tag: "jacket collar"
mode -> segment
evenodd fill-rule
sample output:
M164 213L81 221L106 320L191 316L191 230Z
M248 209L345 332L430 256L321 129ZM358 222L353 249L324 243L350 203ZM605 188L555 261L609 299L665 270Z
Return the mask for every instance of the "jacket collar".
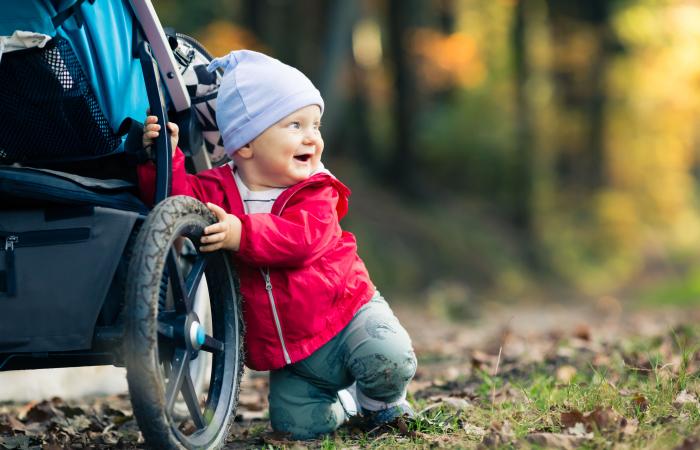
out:
M327 169L323 168L305 180L289 187L282 192L273 205L271 213L279 215L286 205L290 198L298 192L310 186L315 186L324 184L333 185L339 192L342 199L338 206L338 211L339 217L343 217L348 210L347 199L351 193L350 189L348 188L334 176ZM228 167L227 174L227 183L230 189L234 190L236 199L234 201L237 206L236 210L243 214L245 210L234 176L235 166L231 163L220 167Z
M274 203L272 209L272 214L279 215L284 208L291 197L301 190L311 186L326 184L330 184L330 182L333 178L328 171L323 172L318 172L307 179L289 187L280 195Z

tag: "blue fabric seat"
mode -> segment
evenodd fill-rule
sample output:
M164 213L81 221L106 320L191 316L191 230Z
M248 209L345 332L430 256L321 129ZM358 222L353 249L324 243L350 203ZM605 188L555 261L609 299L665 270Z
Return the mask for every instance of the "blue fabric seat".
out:
M135 180L134 168L124 163L124 127L132 120L143 120L148 104L141 66L136 51L138 26L127 0L9 0L3 4L0 20L0 35L10 35L16 30L27 30L46 34L55 38L51 43L60 51L53 51L46 60L60 56L58 67L70 72L70 87L62 86L66 93L56 92L56 110L72 112L59 102L62 94L69 99L86 97L84 90L78 91L75 85L86 83L97 104L90 104L88 108L99 123L103 113L106 126L122 144L115 147L110 141L104 148L91 147L89 140L54 139L51 133L38 131L34 125L6 127L1 131L21 144L16 147L0 145L0 209L19 208L47 204L99 206L147 214L149 209L138 199L136 186L125 180ZM31 116L25 111L14 111L12 89L19 90L13 83L7 83L10 88L0 105L0 113L23 120ZM5 53L0 61L0 69L7 75L12 67L12 60L19 61L43 49ZM72 124L53 120L54 128L70 130ZM32 98L26 99L28 109L42 103ZM74 127L80 131L87 123L81 116ZM74 11L59 22L55 19L72 7ZM55 86L42 80L42 93ZM56 77L60 82L66 75L58 71ZM85 148L76 148L75 142L84 144ZM38 145L43 138L49 145ZM27 78L37 73L29 70ZM31 167L18 167L15 162ZM49 110L42 106L38 111ZM67 113L65 119L71 121Z

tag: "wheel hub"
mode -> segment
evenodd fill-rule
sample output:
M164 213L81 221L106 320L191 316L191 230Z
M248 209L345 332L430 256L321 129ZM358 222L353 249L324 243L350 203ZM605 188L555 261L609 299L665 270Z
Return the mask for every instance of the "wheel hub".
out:
M206 334L203 326L199 322L195 320L190 323L189 331L188 335L191 347L195 350L199 350L204 343Z

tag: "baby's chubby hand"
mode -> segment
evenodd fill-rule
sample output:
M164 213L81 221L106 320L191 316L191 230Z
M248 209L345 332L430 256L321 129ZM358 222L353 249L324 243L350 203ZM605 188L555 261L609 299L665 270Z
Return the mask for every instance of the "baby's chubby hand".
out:
M154 144L154 140L159 136L161 126L157 123L159 119L155 116L147 116L145 121L142 141L144 150L150 147ZM167 126L171 139L173 153L174 155L174 150L177 146L179 137L179 127L174 123L168 122Z
M217 218L218 222L205 228L201 241L200 251L205 252L212 252L221 249L236 251L239 249L241 236L241 221L235 216L227 213L220 207L212 203L207 203L207 206Z

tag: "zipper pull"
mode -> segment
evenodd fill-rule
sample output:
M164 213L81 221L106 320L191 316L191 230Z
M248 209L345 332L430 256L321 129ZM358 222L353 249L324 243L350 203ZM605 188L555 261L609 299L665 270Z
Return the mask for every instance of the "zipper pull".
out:
M16 235L10 235L6 237L5 246L5 251L14 251L14 245L18 243L19 239L20 238Z
M271 293L272 289L272 287L269 272L269 268L265 270L261 268L260 267L260 271L263 276L265 283L265 288L268 293Z
M19 235L7 235L5 242L5 276L6 292L8 296L13 297L16 295L17 290L14 247L19 241Z

